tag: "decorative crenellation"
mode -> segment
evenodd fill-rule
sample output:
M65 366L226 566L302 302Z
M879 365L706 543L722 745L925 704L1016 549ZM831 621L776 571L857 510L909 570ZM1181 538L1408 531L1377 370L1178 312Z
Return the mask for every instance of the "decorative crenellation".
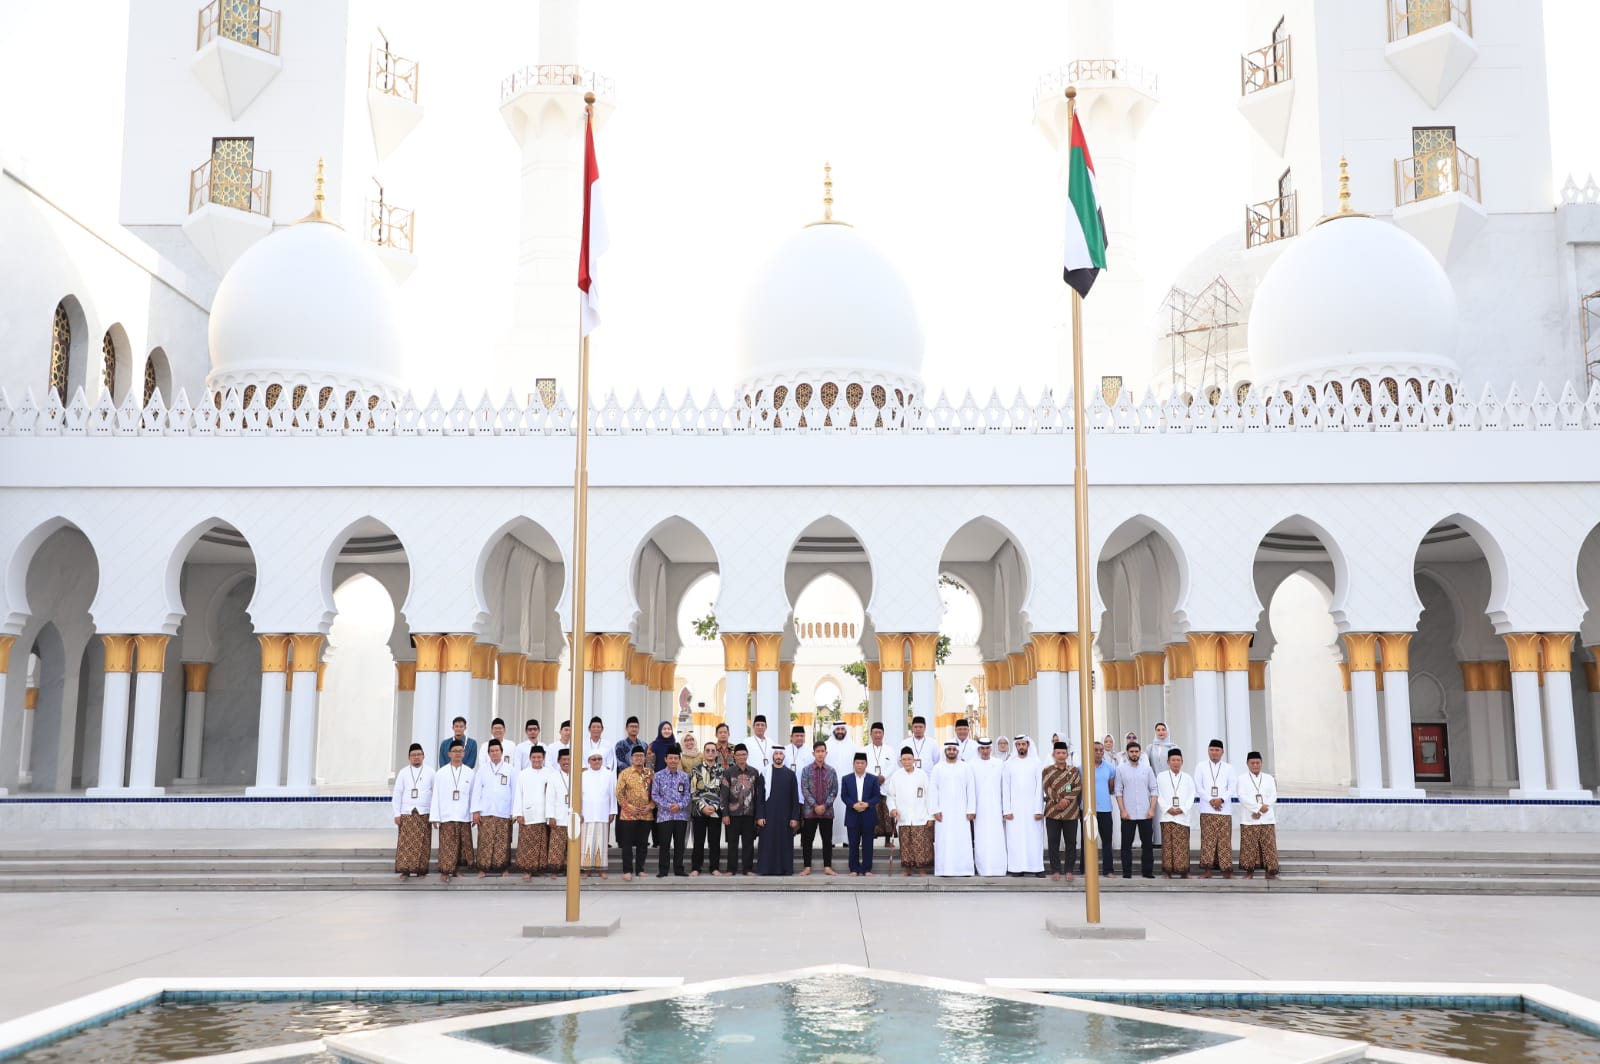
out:
M1600 185L1592 173L1588 175L1586 183L1579 187L1573 175L1569 173L1565 182L1561 187L1559 205L1593 205L1600 204Z
M0 389L0 436L124 437L129 436L568 436L575 430L575 412L561 391L549 406L537 393L525 405L509 395L497 406L486 393L474 407L461 392L448 407L435 392L422 406L410 392L396 399L378 390L228 388L204 395L196 406L181 389L170 408L158 389L141 408L132 389L119 407L105 393L91 406L81 387L65 407L52 389L41 402L30 387L18 403ZM1149 387L1137 404L1126 387L1113 404L1097 393L1086 408L1090 434L1264 434L1290 432L1546 431L1600 429L1600 379L1582 397L1570 381L1556 397L1541 383L1530 398L1514 383L1503 397L1489 384L1472 401L1460 387L1433 380L1421 399L1415 381L1359 377L1315 386L1251 388L1239 399L1225 392L1213 398L1172 393L1162 402ZM714 393L703 406L689 393L675 406L663 391L651 407L638 391L625 407L613 391L588 413L591 434L609 437L921 433L934 436L1071 434L1072 398L1059 403L1048 389L1033 400L1020 389L1008 405L995 390L981 406L969 390L957 406L943 392L931 408L915 396L904 402L890 389L868 425L857 413L870 399L851 404L844 390L825 396L817 389L802 409L790 393L778 408L764 412L740 400L728 407Z

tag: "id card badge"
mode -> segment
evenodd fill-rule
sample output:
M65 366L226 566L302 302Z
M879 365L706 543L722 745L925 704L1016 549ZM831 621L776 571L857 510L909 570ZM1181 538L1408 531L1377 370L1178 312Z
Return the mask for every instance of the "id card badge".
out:
M452 792L452 801L460 801L460 790L456 790Z
M1255 800L1258 804L1262 804L1262 797L1259 793L1255 795Z
M508 776L500 775L499 780L503 786L508 784Z
M1219 796L1219 791L1217 787L1211 787L1211 797L1215 798Z
M409 796L413 799L417 799L419 796L419 792L417 788L412 788Z

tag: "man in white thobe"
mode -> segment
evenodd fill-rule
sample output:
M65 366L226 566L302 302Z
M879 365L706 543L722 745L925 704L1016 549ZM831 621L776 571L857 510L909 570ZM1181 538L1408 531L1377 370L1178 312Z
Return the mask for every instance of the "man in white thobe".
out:
M910 875L913 870L925 873L932 867L934 846L930 786L928 774L916 767L910 745L902 748L900 760L901 768L890 774L884 790L885 802L900 840L902 875Z
M969 763L977 761L978 756L978 741L971 736L970 722L966 717L956 720L954 727L958 751L958 760Z
M1002 794L1002 807L1006 822L1007 874L1016 877L1031 875L1042 879L1044 875L1044 800L1042 784L1043 760L1033 753L1031 737L1020 735L1013 740L1014 755L1005 765Z
M994 758L992 742L987 738L978 738L978 758L969 765L973 776L975 801L974 838L975 869L978 876L1002 876L1006 874L1006 853L1005 822L1002 809L1003 763Z
M758 714L753 718L751 734L745 741L748 757L748 765L761 775L764 787L769 794L772 786L773 753L774 745L767 735L768 722L764 715Z
M825 763L837 773L840 781L853 772L854 756L857 750L854 739L850 736L847 724L841 720L834 723L831 734L826 741L827 749ZM843 825L846 810L841 797L836 797L834 804L834 822L836 831ZM869 771L872 771L869 757Z
M786 766L799 775L800 771L812 763L813 754L811 744L807 742L804 726L794 725L791 729L789 744L784 748Z
M931 779L932 801L935 823L935 856L934 875L939 876L970 876L974 874L973 822L976 812L974 779L969 765L959 760L959 744L952 739L943 746L944 759Z

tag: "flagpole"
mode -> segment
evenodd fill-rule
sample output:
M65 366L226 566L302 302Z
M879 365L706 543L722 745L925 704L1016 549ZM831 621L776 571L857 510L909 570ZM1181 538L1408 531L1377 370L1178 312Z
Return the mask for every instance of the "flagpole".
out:
M587 733L585 721L584 683L586 668L586 580L588 480L589 336L583 332L582 301L580 296L580 339L578 376L576 457L574 483L573 592L573 636L571 644L572 702L571 716L574 739ZM578 756L582 751L577 749L572 758L573 768L569 802L576 796L578 805L569 817L569 836L566 859L566 922L580 921L582 775L585 759ZM585 93L586 128L592 126L594 93ZM576 824L578 831L570 831Z
M1093 762L1090 753L1093 734L1092 677L1093 662L1089 569L1088 504L1082 337L1082 296L1073 288L1071 296L1071 317L1073 360L1074 460L1074 512L1076 567L1078 686L1080 709L1080 759L1083 778L1083 821L1086 924L1100 924L1099 840L1095 806L1096 788ZM1076 87L1068 86L1065 91L1069 145L1075 118Z

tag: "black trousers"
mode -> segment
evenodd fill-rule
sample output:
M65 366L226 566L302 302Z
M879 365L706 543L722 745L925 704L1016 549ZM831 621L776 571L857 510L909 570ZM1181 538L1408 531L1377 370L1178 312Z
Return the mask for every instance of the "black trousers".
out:
M1122 820L1121 854L1122 872L1125 878L1132 876L1132 852L1135 833L1139 836L1141 856L1141 874L1147 878L1154 875L1153 822L1151 818Z
M671 872L681 876L685 875L684 864L684 847L688 826L688 821L678 820L676 821L658 821L655 826L658 846L658 876L664 876Z
M1079 821L1075 819L1052 819L1047 817L1045 821L1047 840L1048 870L1052 873L1064 872L1071 873L1076 865L1076 857ZM1063 843L1065 848L1065 863L1058 863L1059 853Z
M1097 809L1095 815L1097 821L1100 862L1100 875L1107 876L1113 875L1113 856L1112 849L1113 827L1113 816L1111 812ZM1087 842L1079 856L1076 871L1081 874L1084 870L1083 865L1087 852Z
M754 815L731 816L728 826L728 868L731 873L736 875L742 872L753 873L755 869L755 846L756 830Z
M708 845L710 857L708 870L715 874L719 869L721 849L722 827L720 818L699 816L692 817L692 851L691 870L697 872L702 871L704 852Z
M644 821L624 820L618 819L616 823L618 845L622 856L622 869L624 874L644 873L651 835L654 828L654 821Z
M864 873L872 871L874 828L865 825L847 824L846 829L847 834L849 869L852 873Z
M831 818L809 818L802 820L801 834L803 867L810 868L812 860L814 839L820 829L822 840L822 866L829 869L833 868L833 822Z

